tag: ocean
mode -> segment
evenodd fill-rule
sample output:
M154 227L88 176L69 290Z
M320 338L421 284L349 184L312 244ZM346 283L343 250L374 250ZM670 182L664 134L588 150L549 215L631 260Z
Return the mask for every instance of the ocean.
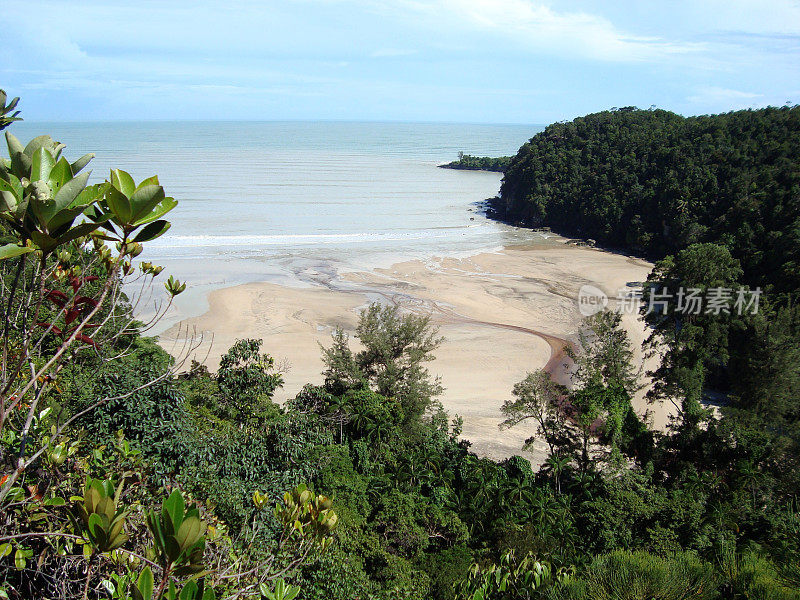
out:
M260 279L297 286L314 283L343 271L386 266L402 260L447 255L465 255L531 240L537 234L491 221L481 215L475 204L498 194L501 174L440 169L437 165L457 159L458 151L481 156L511 155L542 127L534 125L499 125L319 122L181 122L35 123L22 121L9 128L22 142L45 133L66 144L65 155L72 160L89 151L98 155L91 164L93 182L105 179L113 166L130 172L136 181L156 173L168 194L180 202L168 216L173 228L161 238L148 244L141 258L159 264L195 288L190 298L214 288ZM187 298L182 313L194 313Z

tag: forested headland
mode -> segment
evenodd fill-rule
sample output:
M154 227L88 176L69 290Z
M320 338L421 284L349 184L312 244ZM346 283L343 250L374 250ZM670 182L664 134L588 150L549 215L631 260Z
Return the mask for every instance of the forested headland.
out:
M725 245L741 263L747 284L768 286L777 291L797 291L800 287L800 194L800 106L739 111L722 114L687 118L664 110L619 109L592 114L566 122L552 124L521 147L505 173L496 207L503 218L535 227L547 226L564 235L594 239L607 247L626 249L657 259L697 243L710 242Z
M507 156L499 157L482 157L474 156L460 152L458 160L438 166L442 168L461 170L478 170L496 172L504 172L507 168L511 161L512 157Z
M476 456L460 435L460 419L445 413L438 399L443 389L428 369L442 340L428 318L373 304L361 313L353 341L340 329L321 351L326 371L280 407L272 399L284 379L261 340L239 339L222 358L216 373L188 360L192 344L170 356L147 335L150 324L134 319L135 287L163 286L170 299L187 287L147 260L148 243L169 231L168 214L181 208L154 176L136 183L126 171L114 168L103 183L87 185L92 155L67 159L65 146L45 135L23 144L10 133L19 114L1 94L0 127L6 131L8 155L0 161L0 279L5 320L0 341L0 597L12 599L214 600L219 599L313 600L416 599L452 600L581 599L788 599L800 597L800 403L800 317L782 275L793 272L792 244L774 233L762 254L746 258L729 238L710 232L674 243L675 228L666 233L649 289L769 287L757 312L718 311L685 317L672 298L662 313L645 315L661 364L653 374L652 401L673 403L677 416L668 432L653 431L632 409L631 399L644 383L618 314L603 311L587 319L575 352L571 386L561 387L544 371L531 372L514 387L503 407L504 427L524 427L549 450L544 464L535 469L521 456L498 462ZM796 169L781 158L794 152L765 132L752 152L774 147L776 168L747 185L748 197L734 202L761 214L794 215L793 228L776 220L760 224L768 231L797 236L797 198ZM548 186L523 182L525 146L506 176L503 197L512 209L510 181L521 198L567 197L555 166ZM773 125L797 122L794 108L757 112ZM678 117L647 112L635 135L647 138L649 118L681 121ZM613 161L611 147L587 153L586 161ZM705 403L712 388L727 399L716 411ZM621 111L598 118L614 121L634 118ZM724 215L731 211L722 197L712 205ZM543 140L569 123L546 129ZM769 265L776 270L759 273L754 265ZM570 168L583 171L580 154Z

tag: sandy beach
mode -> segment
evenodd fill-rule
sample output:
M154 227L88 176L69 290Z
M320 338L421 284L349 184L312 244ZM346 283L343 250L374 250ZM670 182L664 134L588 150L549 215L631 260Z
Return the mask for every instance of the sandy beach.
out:
M558 376L563 364L563 345L576 340L582 317L577 307L578 290L587 283L602 289L612 300L628 282L644 280L652 266L644 261L608 252L551 241L543 244L507 247L501 251L477 254L466 258L436 258L403 262L386 269L349 273L317 287L297 288L267 283L252 283L212 291L208 297L209 311L198 317L186 319L160 335L162 345L169 350L189 330L205 336L194 356L214 370L222 353L238 338L259 338L284 372L285 384L276 397L279 402L294 396L305 383L322 383L319 344L328 345L333 328L340 326L352 333L360 310L373 300L393 303L407 311L430 315L445 340L428 369L441 378L445 391L441 400L448 412L464 418L463 436L477 453L497 459L520 453L538 464L543 459L543 445L522 453L522 442L533 433L532 425L522 424L510 430L499 430L501 404L511 397L511 389L527 372L546 366ZM648 406L639 393L634 403L638 414L650 413L648 418L655 427L663 428L668 419L667 406ZM640 361L644 328L634 315L622 317Z

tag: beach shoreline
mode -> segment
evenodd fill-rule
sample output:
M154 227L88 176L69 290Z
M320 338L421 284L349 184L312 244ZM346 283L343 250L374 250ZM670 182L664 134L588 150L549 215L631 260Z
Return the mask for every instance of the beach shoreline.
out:
M644 261L601 250L567 245L558 237L538 243L506 247L496 252L481 252L465 257L434 257L400 262L388 267L345 272L301 288L267 282L254 282L216 289L207 294L208 311L175 324L160 335L160 343L168 350L178 346L190 334L204 337L192 357L215 370L220 357L237 338L256 338L264 340L263 350L271 354L284 373L285 385L275 397L280 402L295 396L306 383L321 384L323 368L320 345L329 345L331 333L339 326L352 335L361 309L374 301L393 304L406 311L429 316L445 340L428 367L432 375L440 377L445 390L440 400L450 415L464 418L462 437L470 441L475 452L498 460L517 453L538 464L544 459L544 445L536 443L530 451L521 451L525 440L533 434L533 426L525 424L500 432L502 402L510 399L512 386L529 372L544 367L560 382L569 379L564 347L576 341L582 318L577 306L578 290L584 285L595 285L613 299L628 282L644 280L652 265ZM640 348L645 334L643 324L632 314L622 317L639 361L643 359ZM633 406L641 416L648 412L652 425L662 429L668 418L665 407L649 407L638 394Z

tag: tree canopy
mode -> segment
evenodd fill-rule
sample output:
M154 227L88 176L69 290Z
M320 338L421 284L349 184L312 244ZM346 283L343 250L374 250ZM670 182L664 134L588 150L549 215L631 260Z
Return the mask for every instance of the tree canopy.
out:
M549 126L522 146L505 173L497 207L504 218L538 227L547 226L565 235L591 238L608 247L630 249L658 259L696 243L709 242L725 245L742 265L744 283L780 291L800 290L800 143L800 106L739 111L724 114L686 118L667 111L629 108L600 112Z

